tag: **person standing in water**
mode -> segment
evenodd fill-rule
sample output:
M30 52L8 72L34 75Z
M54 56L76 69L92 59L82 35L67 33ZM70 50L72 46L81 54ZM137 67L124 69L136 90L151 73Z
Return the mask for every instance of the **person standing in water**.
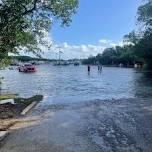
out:
M100 69L100 65L98 63L98 72Z
M100 65L102 64L98 65L98 71L101 72L102 72L102 65Z
M100 73L102 70L102 65L100 65Z
M89 74L91 69L90 65L89 64L87 67L88 71Z

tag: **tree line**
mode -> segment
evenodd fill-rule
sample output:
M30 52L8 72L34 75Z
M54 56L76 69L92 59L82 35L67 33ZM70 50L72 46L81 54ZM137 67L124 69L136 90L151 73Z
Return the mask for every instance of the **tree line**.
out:
M131 32L129 34L125 35L123 40L124 44L123 46L118 46L110 48L106 48L103 52L102 54L98 54L97 56L88 58L83 60L83 64L96 64L113 65L117 65L122 64L125 66L132 66L136 63L139 63L145 65L147 68L152 69L152 0L145 0L147 1L140 6L139 7L137 13L137 23L140 28Z
M12 61L16 60L22 62L36 61L44 61L49 62L54 61L56 60L50 59L49 59L37 57L23 56L19 55L21 56L9 56L9 59Z
M91 64L95 65L97 64L108 65L119 66L121 64L126 67L133 67L135 63L142 64L144 63L143 59L137 56L133 51L133 46L129 46L128 45L121 47L122 46L118 46L110 48L106 48L103 52L102 54L98 54L97 56L92 56L87 59L85 59L81 62L84 64Z

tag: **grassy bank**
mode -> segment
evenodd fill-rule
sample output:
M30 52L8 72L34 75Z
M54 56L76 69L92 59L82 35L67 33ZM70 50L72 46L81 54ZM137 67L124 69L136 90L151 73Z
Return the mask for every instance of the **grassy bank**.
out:
M0 96L0 102L2 100L13 99L17 98L17 94L3 94L1 95Z
M29 105L33 102L40 102L43 98L43 96L41 95L36 95L30 98L18 98L14 95L5 95L1 96L1 101L3 101L4 103L2 104L0 104L0 119L5 119L14 118L20 116L21 112ZM8 99L12 99L13 102L8 101L7 103L7 100L4 102L4 99Z

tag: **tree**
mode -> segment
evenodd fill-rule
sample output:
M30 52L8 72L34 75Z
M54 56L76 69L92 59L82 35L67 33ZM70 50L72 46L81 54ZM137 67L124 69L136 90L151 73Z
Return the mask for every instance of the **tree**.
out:
M152 0L146 0L146 3L140 6L138 9L137 16L138 14L138 22L141 24L143 24L144 29L147 28L145 29L150 28L152 27Z
M99 63L105 65L112 65L116 66L120 65L121 62L124 66L128 67L132 66L133 68L134 63L137 62L143 62L143 60L142 60L136 55L134 49L135 51L134 45L125 45L123 46L117 46L113 48L106 48L103 52L102 54L98 54L96 57L92 57L84 60L83 63L84 64L90 64Z
M68 26L71 21L71 16L75 13L78 6L78 0L1 0L0 3L0 55L0 59L8 58L7 57L9 52L10 53L19 53L20 49L33 52L34 53L39 54L40 49L38 48L38 44L47 45L44 39L45 35L45 29L47 32L50 28L51 23L52 24L54 20L58 20L60 21L62 26Z
M89 59L85 59L81 62L86 65L86 64L90 64L95 65L96 63L96 57L90 56L92 57L87 58Z
M134 46L139 42L140 38L140 34L138 34L134 31L133 31L128 34L124 35L123 40L124 44L128 46Z
M152 42L151 44L152 40L152 33L147 31L146 31L143 37L144 38L141 38L139 42L135 47L135 51L138 56L139 57L144 59L142 60L144 60L146 64L149 69L152 69Z
M145 4L141 5L138 9L138 22L143 25L143 30L142 37L139 41L137 45L135 46L136 50L136 52L139 56L143 58L148 66L148 67L152 69L152 42L151 44L152 40L152 0L147 0Z

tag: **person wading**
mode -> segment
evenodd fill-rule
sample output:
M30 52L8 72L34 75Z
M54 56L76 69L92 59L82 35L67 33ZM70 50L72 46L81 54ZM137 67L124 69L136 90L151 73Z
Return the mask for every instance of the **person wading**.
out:
M98 72L102 72L102 65L100 65L102 64L98 65Z
M89 64L87 67L88 71L89 74L91 69L90 65Z

